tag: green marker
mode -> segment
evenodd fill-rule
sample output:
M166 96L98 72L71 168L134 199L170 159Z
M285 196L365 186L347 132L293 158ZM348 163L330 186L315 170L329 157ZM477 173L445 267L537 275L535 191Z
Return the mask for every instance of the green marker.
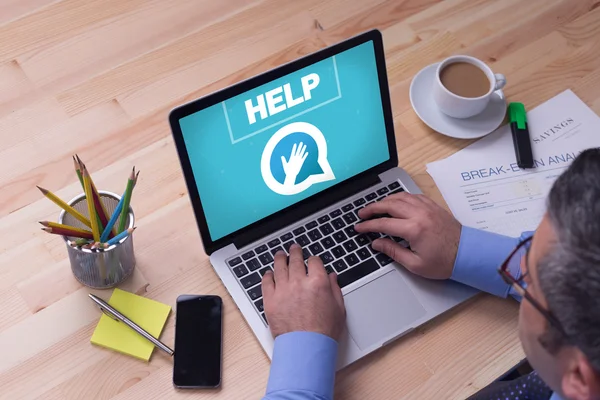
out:
M517 163L518 167L523 169L528 168L534 168L534 163L530 138L527 122L525 107L522 103L513 102L509 104L508 108L509 118L511 128Z

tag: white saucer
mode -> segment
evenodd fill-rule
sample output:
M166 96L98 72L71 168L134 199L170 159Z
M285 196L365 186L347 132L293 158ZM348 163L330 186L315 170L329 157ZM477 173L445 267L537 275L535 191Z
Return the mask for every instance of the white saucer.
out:
M410 99L413 109L421 120L432 129L447 136L463 139L473 139L482 137L494 131L504 120L507 106L502 91L498 91L494 92L486 109L481 113L473 117L465 119L459 119L450 117L442 113L438 108L434 101L432 88L434 81L436 70L439 63L435 63L424 68L413 78L410 88Z

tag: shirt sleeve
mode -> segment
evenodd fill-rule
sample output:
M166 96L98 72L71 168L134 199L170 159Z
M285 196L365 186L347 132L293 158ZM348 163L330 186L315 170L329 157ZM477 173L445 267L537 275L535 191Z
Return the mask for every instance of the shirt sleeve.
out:
M292 332L276 337L274 345L273 356L266 394L263 400L333 400L333 394L336 362L338 346L337 342L328 336L312 332Z
M458 250L451 279L497 296L506 298L509 294L519 301L522 299L510 285L506 284L500 275L498 269L502 263L519 242L532 235L532 231L523 233L520 238L514 238L490 232L463 226L461 232ZM521 271L519 261L525 253L525 249L521 249L519 255L515 255L508 268L511 274L518 279L521 275Z

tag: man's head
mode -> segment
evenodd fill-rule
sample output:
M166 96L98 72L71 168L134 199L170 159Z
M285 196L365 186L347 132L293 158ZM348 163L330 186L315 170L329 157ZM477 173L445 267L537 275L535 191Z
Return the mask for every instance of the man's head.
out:
M583 400L600 398L600 148L584 151L555 182L548 197L548 209L534 237L526 259L521 264L527 271L528 293L555 316L562 328L555 327L525 299L521 303L519 331L524 350L530 362L544 380L554 390L571 399Z

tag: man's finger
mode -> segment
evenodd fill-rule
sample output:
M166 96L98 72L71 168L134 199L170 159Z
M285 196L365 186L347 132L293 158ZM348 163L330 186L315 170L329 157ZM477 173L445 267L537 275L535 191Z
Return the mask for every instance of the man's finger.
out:
M275 284L273 272L269 270L263 277L261 285L262 285L262 289L263 297L268 300L274 294L275 290Z
M289 274L288 267L287 257L284 251L280 250L275 254L274 259L274 277L276 285L278 284L287 282L289 278Z
M337 275L334 273L330 273L329 276L330 285L332 290L333 295L339 307L343 309L345 308L344 301L341 289L339 286L337 279Z
M306 273L302 251L301 247L297 244L291 244L289 251L290 252L289 259L289 263L288 267L290 279L302 279L306 277Z
M383 233L392 236L396 236L406 238L412 237L411 230L412 223L405 219L391 218L384 217L376 219L364 221L355 225L355 230L360 233L373 232Z
M386 199L382 201L376 202L369 205L359 211L359 217L364 220L371 218L378 215L383 215L387 214L393 217L406 219L414 215L414 206L410 204L400 201L392 201L390 196L390 200Z
M374 250L384 253L411 271L415 270L417 268L420 261L419 257L411 251L397 243L387 238L380 238L373 241L372 246Z
M326 274L322 260L319 257L313 256L308 259L308 276L311 277L321 278L325 277Z

